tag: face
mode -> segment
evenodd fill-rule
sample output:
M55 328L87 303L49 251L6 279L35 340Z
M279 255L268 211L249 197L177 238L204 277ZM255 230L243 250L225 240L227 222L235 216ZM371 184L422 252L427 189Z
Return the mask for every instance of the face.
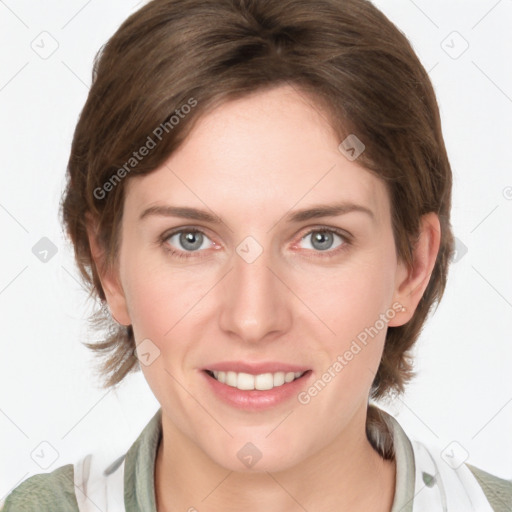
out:
M184 144L161 167L147 176L130 178L126 190L118 271L120 287L117 295L110 293L111 308L118 322L132 324L144 374L163 410L164 424L200 450L210 461L235 471L249 470L252 458L261 456L256 469L274 471L290 467L314 456L345 435L348 440L356 419L366 412L369 391L382 355L387 325L399 325L398 284L405 274L395 252L388 193L379 179L340 152L338 140L311 101L286 85L225 104L201 118ZM330 206L340 207L338 211L318 213L318 209ZM193 216L192 208L205 213Z

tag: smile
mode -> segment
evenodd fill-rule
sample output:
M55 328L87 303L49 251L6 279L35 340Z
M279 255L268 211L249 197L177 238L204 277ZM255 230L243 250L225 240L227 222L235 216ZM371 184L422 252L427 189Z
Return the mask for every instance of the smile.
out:
M285 384L290 383L303 376L306 372L288 372L280 371L272 373L263 373L255 375L243 372L225 371L215 371L207 370L206 373L221 383L243 391L256 390L264 391L283 386Z

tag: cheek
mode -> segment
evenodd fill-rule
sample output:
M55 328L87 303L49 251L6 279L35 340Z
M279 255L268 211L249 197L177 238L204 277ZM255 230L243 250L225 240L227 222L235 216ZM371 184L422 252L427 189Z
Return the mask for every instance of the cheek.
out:
M180 395L180 389L173 377L188 387L186 380L190 375L185 372L191 348L190 340L193 338L190 327L198 323L193 320L195 312L194 304L198 301L196 295L200 294L200 290L190 284L190 277L174 270L170 272L164 267L140 266L134 259L126 269L125 279L127 284L125 288L128 308L136 342L146 349L139 353L141 369L158 402L170 404L172 410L181 412L185 398ZM144 364L143 352L149 352L151 359L148 364Z
M347 399L365 392L373 380L382 356L387 328L387 322L394 317L395 311L391 308L394 290L394 254L392 250L380 250L366 254L362 254L326 277L316 281L316 293L309 295L308 304L317 315L330 330L324 329L325 335L320 338L324 354L324 371L331 372L324 376L326 381L333 382L332 389L335 395L343 400L339 403L344 403L343 396ZM340 404L331 404L336 408Z
M153 279L151 275L139 273L135 271L128 280L129 284L126 288L127 305L134 330L136 340L138 341L143 338L151 338L158 346L165 333L172 327L172 323L173 318L169 315L169 311L175 311L179 301L173 300L173 296L167 288L165 282Z
M194 319L200 315L203 307L201 302L211 286L205 273L200 273L197 268L180 269L169 265L160 259L152 264L151 255L145 255L141 252L125 259L124 278L127 307L132 324L136 342L148 338L163 352L168 350L172 345L173 352L179 352L180 348L187 345L187 335L185 331L194 325L200 325Z
M296 281L298 294L317 315L320 320L334 332L334 337L340 340L350 339L358 334L364 328L374 324L381 314L386 312L391 306L394 292L394 274L396 266L393 259L393 254L386 251L382 250L358 255L336 268L322 269L313 274ZM309 275L305 271L303 275Z

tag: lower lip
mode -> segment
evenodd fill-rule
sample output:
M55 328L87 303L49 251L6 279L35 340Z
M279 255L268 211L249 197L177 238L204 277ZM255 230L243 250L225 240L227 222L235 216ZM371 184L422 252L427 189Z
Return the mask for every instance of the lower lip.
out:
M289 383L267 390L239 390L239 389L220 382L203 371L201 373L214 393L222 400L232 406L241 409L251 411L259 411L271 408L288 401L292 398L297 397L298 393L305 388L306 382L312 374L310 369L302 376Z

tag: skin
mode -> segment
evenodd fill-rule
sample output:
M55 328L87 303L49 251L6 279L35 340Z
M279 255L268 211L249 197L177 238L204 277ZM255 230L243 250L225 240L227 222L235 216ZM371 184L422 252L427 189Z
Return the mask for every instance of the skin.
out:
M383 352L386 331L384 327L306 406L293 399L264 411L251 412L235 408L219 400L206 385L201 370L212 363L229 360L254 361L281 361L308 366L313 371L302 387L307 390L350 346L355 337L398 301L407 311L395 313L388 326L404 325L411 317L427 285L439 247L439 220L434 213L423 216L412 268L406 268L397 257L392 232L390 202L382 181L338 151L339 141L321 113L305 95L286 85L230 102L202 116L185 142L162 167L143 177L131 177L127 184L122 227L122 239L117 266L102 273L101 279L112 314L120 324L132 324L137 344L148 338L161 353L150 365L140 366L162 409L163 438L158 450L155 468L155 491L158 510L244 511L390 511L394 498L396 462L383 460L366 439L365 425L369 391ZM357 211L290 224L283 218L293 210L344 201L368 207L374 216ZM178 205L203 209L223 219L220 224L160 215L139 216L146 208L159 205ZM179 235L159 241L164 233L180 227L201 229L206 235L199 250L180 244ZM315 246L313 229L338 228L350 234L350 243L336 234L325 251ZM250 264L235 251L247 236L253 237L264 251ZM236 455L249 440L263 455L251 469L244 466ZM90 242L97 265L104 256L90 229ZM172 256L165 248L191 255L187 260Z

